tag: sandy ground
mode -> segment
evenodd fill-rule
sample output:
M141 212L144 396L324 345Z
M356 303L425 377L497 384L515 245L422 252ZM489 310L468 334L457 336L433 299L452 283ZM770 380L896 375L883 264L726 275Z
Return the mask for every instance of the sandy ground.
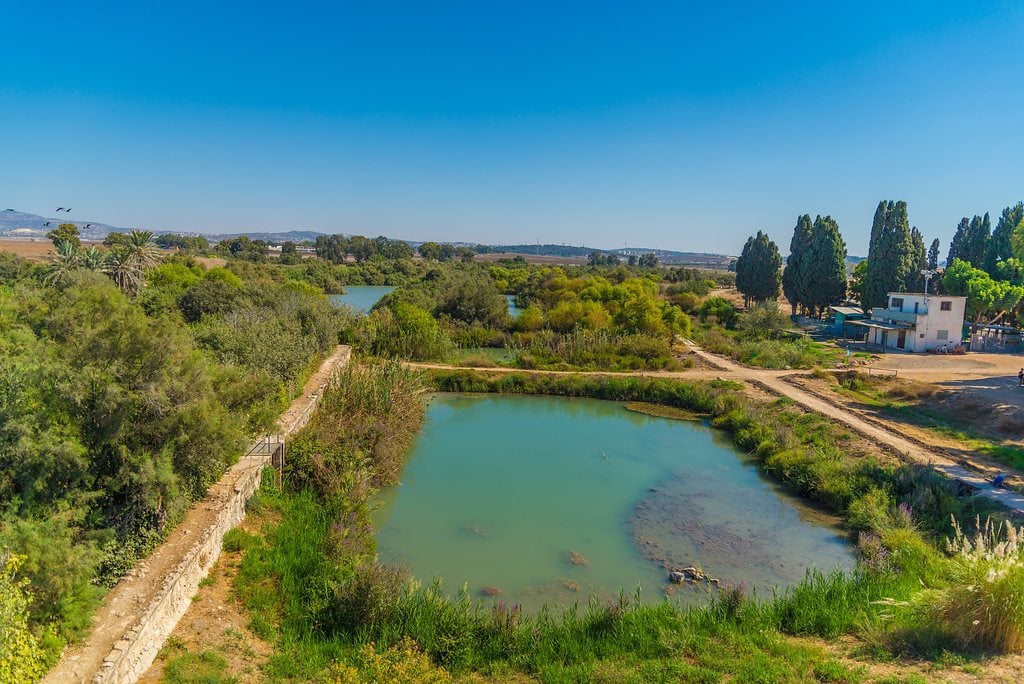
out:
M162 586L166 575L175 568L200 534L212 524L222 506L221 502L229 498L242 474L243 459L210 488L205 498L190 509L185 519L150 556L143 560L108 593L93 618L93 628L86 640L66 650L57 666L49 673L44 681L54 684L88 681L99 668L115 643L135 625ZM294 429L308 414L308 408L312 399L335 372L349 359L351 348L342 344L308 380L302 393L282 416L278 424L284 433Z
M13 239L0 239L0 251L12 253L30 260L37 261L46 261L50 255L55 254L52 243L47 240ZM87 246L98 245L102 243L93 243L83 242Z
M200 588L187 612L178 623L163 649L147 672L138 680L143 683L154 684L162 680L168 660L181 653L197 654L210 649L227 661L226 673L241 684L264 681L260 669L273 651L273 647L261 639L248 628L249 618L242 603L234 593L233 583L245 551L223 551ZM246 519L238 526L247 532L258 534L250 519Z
M474 258L475 261L487 262L494 262L503 259L513 259L521 256L529 263L533 264L554 265L585 265L589 261L588 257L560 257L556 256L516 253L491 253L487 254L477 254Z

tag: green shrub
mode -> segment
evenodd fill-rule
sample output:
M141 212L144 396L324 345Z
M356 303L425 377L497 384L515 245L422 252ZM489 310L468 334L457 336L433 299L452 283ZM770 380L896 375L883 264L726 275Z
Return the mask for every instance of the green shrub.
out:
M16 580L22 559L0 550L0 681L18 684L36 682L46 672L44 654L37 640L28 627L30 598L26 591L28 580Z

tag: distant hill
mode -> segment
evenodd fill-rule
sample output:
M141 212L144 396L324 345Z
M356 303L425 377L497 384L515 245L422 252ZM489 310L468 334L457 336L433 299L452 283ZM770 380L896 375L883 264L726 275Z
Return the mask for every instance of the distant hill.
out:
M551 244L486 245L467 242L451 242L457 246L465 246L491 252L571 258L588 256L593 252L616 254L625 261L628 257L654 253L663 264L699 266L725 268L735 259L731 256L718 254L684 252L641 247L632 247L607 250L592 247ZM45 238L46 233L61 223L74 223L78 228L83 239L101 241L111 232L127 232L131 229L113 226L99 222L82 220L65 213L50 218L9 209L0 212L0 238ZM213 243L245 235L252 239L260 239L272 244L279 244L285 241L312 242L318 237L329 233L312 230L295 230L258 232L208 233L180 230L153 230L155 234L178 233L188 236L203 236ZM411 246L416 247L424 241L406 240Z
M0 212L0 237L45 238L46 233L62 223L74 223L78 228L83 239L90 240L103 240L110 232L127 232L127 229L116 227L93 221L80 220L62 212L58 216L49 218L37 215L7 209Z

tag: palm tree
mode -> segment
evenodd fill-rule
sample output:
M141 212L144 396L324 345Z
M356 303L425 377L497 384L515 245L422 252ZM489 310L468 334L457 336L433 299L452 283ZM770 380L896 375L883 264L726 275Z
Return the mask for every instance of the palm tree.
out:
M85 269L92 271L97 271L102 269L104 261L104 255L97 247L90 247L80 252L80 266Z
M55 243L56 254L50 258L50 264L44 282L49 285L65 286L72 273L80 267L81 254L78 245L69 241L59 241Z
M126 294L137 294L142 284L142 271L135 253L131 247L119 245L112 248L107 254L104 260L103 271L108 274L117 286Z
M128 234L128 246L135 258L140 269L151 266L158 262L160 257L159 249L153 241L153 233L149 231L135 230Z

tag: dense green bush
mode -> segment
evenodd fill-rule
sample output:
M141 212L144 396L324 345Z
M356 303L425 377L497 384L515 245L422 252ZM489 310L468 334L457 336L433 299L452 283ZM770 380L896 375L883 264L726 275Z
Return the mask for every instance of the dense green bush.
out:
M49 660L88 627L99 596L154 547L237 458L247 436L269 428L283 404L321 356L336 343L343 320L320 293L307 285L289 285L268 267L251 264L236 268L249 282L228 268L205 270L177 256L149 271L141 294L128 297L102 275L82 268L68 273L62 289L41 285L32 267L8 269L12 278L0 288L0 499L0 553L6 548L23 559L15 576L29 597L28 623ZM191 293L204 292L209 296L196 310L197 324L188 325L178 305Z

